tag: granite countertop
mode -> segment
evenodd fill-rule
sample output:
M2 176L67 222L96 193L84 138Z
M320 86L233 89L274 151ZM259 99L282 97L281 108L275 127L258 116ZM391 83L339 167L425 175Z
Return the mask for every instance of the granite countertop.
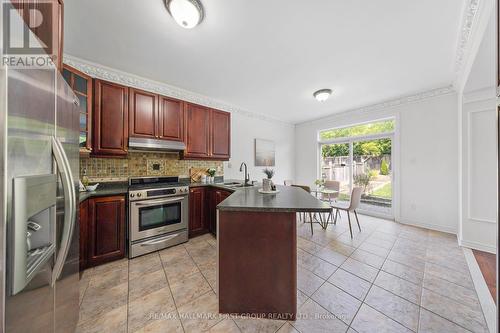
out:
M109 196L122 194L126 194L128 191L128 182L114 182L112 183L101 183L95 191L89 192L79 192L79 201L80 203L91 197Z
M259 185L253 187L241 188L236 191L216 207L221 211L250 211L273 212L329 212L331 209L329 205L316 198L302 189L297 187L276 185L280 192L275 194L263 194L258 192Z

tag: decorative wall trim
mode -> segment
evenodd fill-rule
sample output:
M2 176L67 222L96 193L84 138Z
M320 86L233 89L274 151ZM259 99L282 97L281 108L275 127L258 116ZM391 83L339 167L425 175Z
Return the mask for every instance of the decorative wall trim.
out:
M491 253L496 253L496 248L497 247L488 245L478 242L469 240L459 239L459 245L464 247L481 251Z
M458 73L462 70L470 46L469 42L478 9L480 0L468 0L465 7L460 32L456 53L455 62L455 72Z
M472 216L471 211L472 202L471 197L471 185L472 179L471 170L472 162L471 157L472 149L472 127L471 129L472 115L483 113L494 113L496 110L487 108L488 109L482 109L467 111L467 117L466 115L467 125L466 123L467 129L466 133L467 135L467 140L466 144L467 150L466 152L467 156L466 160L467 164L466 165L467 169L466 174L467 179L466 180L467 187L466 194L466 208L467 210L466 215L468 220L476 222L485 223L491 223L496 224L496 220L482 217Z
M389 100L379 103L359 108L338 112L328 116L315 119L299 123L295 125L313 124L320 123L340 117L348 114L359 113L367 113L394 107L413 103L448 94L455 93L455 91L452 85L450 85L445 87L429 90L410 95L406 95L398 98Z
M217 109L233 113L237 113L251 118L293 126L291 123L262 114L244 110L196 93L170 85L145 78L85 60L64 53L64 63L92 77L128 86L174 98Z
M463 103L467 104L477 102L481 102L491 100L494 105L496 98L496 87L491 87L489 88L485 88L468 92L464 93L463 96Z

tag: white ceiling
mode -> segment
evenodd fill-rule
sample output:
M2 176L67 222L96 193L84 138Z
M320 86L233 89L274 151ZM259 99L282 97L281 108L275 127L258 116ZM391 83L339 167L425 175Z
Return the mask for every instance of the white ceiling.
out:
M392 0L364 1L317 0L313 1L285 0L202 0L207 15L201 25L192 30L186 30L176 25L165 9L163 0L65 0L65 53L113 68L162 82L195 92L249 111L295 123L409 94L449 85L453 80L455 55L464 0ZM320 103L313 99L312 92L322 88L332 88L335 94L326 102Z

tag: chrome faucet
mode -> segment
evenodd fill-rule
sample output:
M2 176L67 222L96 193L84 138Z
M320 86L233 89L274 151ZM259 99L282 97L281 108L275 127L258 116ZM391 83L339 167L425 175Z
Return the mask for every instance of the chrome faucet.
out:
M244 167L244 171L245 175L244 173L245 178L244 185L247 186L250 179L249 176L247 169L247 166L245 162L242 162L240 166L240 167L239 171L242 172L243 170L243 165Z

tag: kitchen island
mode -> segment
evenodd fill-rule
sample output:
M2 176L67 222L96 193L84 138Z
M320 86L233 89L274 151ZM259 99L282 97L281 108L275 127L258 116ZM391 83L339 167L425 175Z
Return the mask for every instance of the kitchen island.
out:
M328 213L331 209L329 205L317 199L301 188L286 186L278 186L279 194L260 194L257 186L236 191L217 206L217 292L219 300L219 313L242 314L274 319L295 320L297 309L297 253L296 212L311 212Z

